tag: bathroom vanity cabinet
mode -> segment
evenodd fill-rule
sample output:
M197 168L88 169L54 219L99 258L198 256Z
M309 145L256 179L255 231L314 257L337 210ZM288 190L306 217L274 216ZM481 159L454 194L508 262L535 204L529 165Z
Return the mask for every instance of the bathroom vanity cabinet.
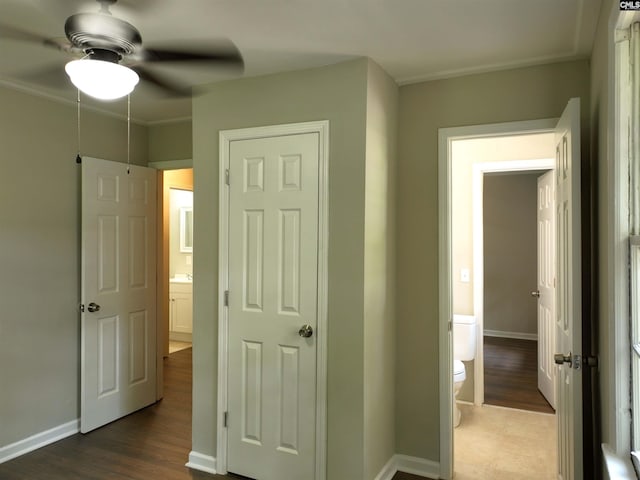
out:
M169 308L170 326L169 339L177 341L192 342L192 282L175 282L171 281L169 291Z

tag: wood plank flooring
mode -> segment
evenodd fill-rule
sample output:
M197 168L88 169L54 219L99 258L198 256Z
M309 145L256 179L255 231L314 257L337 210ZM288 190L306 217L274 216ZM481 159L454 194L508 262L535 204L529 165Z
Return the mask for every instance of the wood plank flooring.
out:
M191 446L191 348L171 354L165 361L165 398L153 405L85 435L77 434L13 460L0 465L0 480L100 480L104 479L147 480L151 479L180 480L229 478L192 471L183 465L187 462Z
M425 477L424 477L408 473L402 472L397 472L394 476L392 480L424 480L427 478Z
M85 435L77 434L0 465L0 480L227 480L245 478L231 475L227 476L206 474L185 467L191 447L192 348L172 353L165 361L164 367L165 397L157 403ZM423 478L398 472L393 480L418 480ZM281 480L307 480L285 478Z
M487 404L540 412L547 413L554 413L553 409L539 391L537 387L537 341L492 337L484 337L485 404Z

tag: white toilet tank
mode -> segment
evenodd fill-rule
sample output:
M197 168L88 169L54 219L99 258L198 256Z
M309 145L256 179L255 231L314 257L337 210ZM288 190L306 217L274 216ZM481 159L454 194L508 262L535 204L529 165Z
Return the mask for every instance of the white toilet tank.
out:
M453 354L455 360L469 361L475 359L476 349L476 320L474 315L461 315L453 314Z

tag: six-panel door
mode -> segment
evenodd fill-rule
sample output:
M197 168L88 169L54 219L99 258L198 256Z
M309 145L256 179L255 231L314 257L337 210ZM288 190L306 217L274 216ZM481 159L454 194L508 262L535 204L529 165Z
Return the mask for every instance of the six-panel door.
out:
M317 324L318 248L318 133L304 134L235 141L230 144L229 275L228 471L261 480L288 478L313 479L315 474L316 350L315 335L305 338L298 333L305 324L315 329Z
M155 170L131 165L129 172L125 164L84 157L82 164L82 302L84 309L81 315L81 431L85 433L155 402L156 388L156 331L155 226L156 184Z

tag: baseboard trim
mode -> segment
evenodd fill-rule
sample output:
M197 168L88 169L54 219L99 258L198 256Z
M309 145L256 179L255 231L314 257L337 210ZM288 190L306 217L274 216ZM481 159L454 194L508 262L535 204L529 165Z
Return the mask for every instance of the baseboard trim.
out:
M421 476L432 479L440 479L440 463L421 458L398 454L395 456L397 471L401 471L403 472Z
M0 448L0 464L28 453L35 450L75 434L79 432L80 421L77 419L42 432Z
M77 419L0 448L0 464L80 432L80 421ZM417 457L396 454L388 461L374 480L391 480L397 471L423 476L432 479L439 479L439 463ZM189 468L213 474L217 474L215 457L203 454L192 450L189 454L189 461L185 464Z
M182 342L192 343L192 334L190 333L176 332L169 332L169 340L175 341Z
M533 333L512 332L492 330L484 329L483 333L485 337L486 336L492 337L507 338L538 341L538 335Z
M374 480L392 480L394 475L397 471L396 466L396 457L395 455L389 459L389 460L384 466L377 476L376 476Z
M199 453L200 452L191 451L189 454L189 460L186 464L187 467L192 469L201 471L212 474L217 474L216 465L216 461L215 457Z
M395 474L399 471L416 475L432 479L440 479L440 467L439 463L417 457L395 454L384 466L374 480L392 480Z

